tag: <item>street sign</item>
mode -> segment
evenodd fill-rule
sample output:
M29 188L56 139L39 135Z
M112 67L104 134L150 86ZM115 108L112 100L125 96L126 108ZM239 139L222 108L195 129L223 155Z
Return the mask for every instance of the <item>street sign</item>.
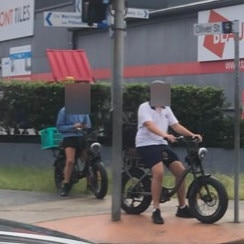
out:
M125 18L135 18L148 19L149 17L149 10L147 9L130 8L129 8L128 8L126 13Z
M215 22L213 23L206 23L198 24L194 24L194 35L213 35L222 34L222 23L220 22Z
M44 12L44 26L51 27L65 27L69 28L76 27L97 28L97 25L95 24L91 27L86 24L88 23L85 23L81 22L81 13L77 12Z
M76 0L75 3L75 8L76 12L52 12L46 11L43 13L44 19L44 26L50 27L54 27L81 28L107 28L108 24L104 22L98 23L99 24L94 23L91 27L87 25L89 24L82 22L81 13L82 8L81 4L81 0ZM128 8L126 13L125 18L135 18L148 19L149 17L149 10L146 9Z
M223 34L232 33L233 29L233 25L232 21L227 21L225 22L218 22L206 23L194 24L194 35L198 36L201 35L216 35Z

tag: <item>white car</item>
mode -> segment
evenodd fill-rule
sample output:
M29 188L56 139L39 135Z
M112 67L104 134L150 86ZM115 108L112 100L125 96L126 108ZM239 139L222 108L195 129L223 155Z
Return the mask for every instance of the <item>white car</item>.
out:
M95 243L77 237L60 232L45 228L23 223L0 219L0 244L57 244L93 244Z

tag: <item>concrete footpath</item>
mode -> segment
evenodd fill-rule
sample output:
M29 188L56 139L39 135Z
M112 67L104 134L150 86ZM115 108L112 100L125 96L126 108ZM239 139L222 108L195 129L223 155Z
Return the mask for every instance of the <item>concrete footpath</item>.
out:
M228 209L225 215L221 220L214 224L203 224L195 219L183 219L175 217L177 203L175 199L161 205L162 214L165 220L165 225L156 225L151 223L151 207L144 213L140 215L129 215L121 212L121 220L117 221L112 221L112 198L109 196L102 200L96 200L92 195L87 196L73 195L63 198L55 194L22 191L0 190L0 218L15 221L22 222L65 232L97 243L130 244L159 244L163 243L168 244L207 244L240 243L244 244L244 201L239 202L239 223L234 223L234 202L230 201Z

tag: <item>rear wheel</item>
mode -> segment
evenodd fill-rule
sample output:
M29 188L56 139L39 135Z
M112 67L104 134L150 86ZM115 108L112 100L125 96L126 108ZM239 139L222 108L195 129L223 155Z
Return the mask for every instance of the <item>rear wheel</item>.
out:
M142 180L140 180L143 176L145 173L144 171L137 168L134 168L128 171L129 172L126 171L122 173L122 192L121 207L126 213L131 214L139 214L143 212L148 208L151 203L152 199L150 192L151 192L151 181L149 176L144 177Z
M88 186L91 191L95 196L98 199L103 199L107 193L108 189L108 177L106 169L103 164L102 162L96 162L88 169L88 173L87 178L88 182Z
M194 217L195 217L200 221L204 223L208 223L210 224L215 222L221 219L225 213L227 209L228 205L228 196L225 188L221 182L216 179L209 177L197 179L189 189L188 195L189 201L189 206Z

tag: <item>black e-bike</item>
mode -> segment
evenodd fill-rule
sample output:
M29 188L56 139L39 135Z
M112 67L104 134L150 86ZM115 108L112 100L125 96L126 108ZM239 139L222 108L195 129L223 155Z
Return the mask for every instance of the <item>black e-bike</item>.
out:
M106 196L108 189L108 176L107 171L102 160L101 153L101 145L98 141L98 132L88 129L84 131L83 141L85 139L85 145L86 157L81 157L80 152L76 149L75 161L72 173L69 184L71 189L74 184L80 182L78 181L86 177L87 188L94 194L97 199L102 199ZM60 190L62 184L63 178L63 174L65 163L65 153L61 143L59 147L55 149L53 149L55 158L54 167L54 178L55 184L57 189Z
M228 196L224 185L218 180L209 174L205 174L203 166L203 161L207 154L208 150L200 145L199 141L195 138L188 138L180 136L181 137L177 137L177 142L183 144L187 153L185 159L187 166L179 182L174 187L162 186L161 203L168 201L177 191L179 187L188 174L192 174L192 180L187 190L187 196L189 207L193 216L201 222L211 224L221 219L227 210L228 204ZM144 167L140 157L138 155L135 148L127 148L124 152L124 163L122 175L122 188L121 207L127 214L139 214L147 210L152 201L151 190L151 173L149 169Z

